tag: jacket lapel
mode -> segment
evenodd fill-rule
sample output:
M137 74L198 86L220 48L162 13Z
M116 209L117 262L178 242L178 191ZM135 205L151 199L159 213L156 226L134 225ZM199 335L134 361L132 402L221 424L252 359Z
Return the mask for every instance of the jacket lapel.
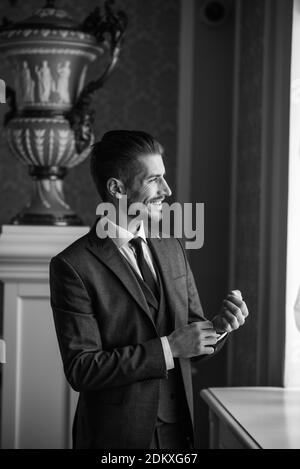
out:
M139 283L127 262L114 243L110 238L101 239L96 235L95 227L89 232L87 249L113 272L122 283L138 304L153 322L148 305Z

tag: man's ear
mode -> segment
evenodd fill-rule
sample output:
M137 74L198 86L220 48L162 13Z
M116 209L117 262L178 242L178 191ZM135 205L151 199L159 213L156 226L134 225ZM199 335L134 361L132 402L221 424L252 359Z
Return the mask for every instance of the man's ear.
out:
M110 196L114 198L120 198L125 194L125 190L123 182L118 179L114 178L109 178L107 182L107 190Z

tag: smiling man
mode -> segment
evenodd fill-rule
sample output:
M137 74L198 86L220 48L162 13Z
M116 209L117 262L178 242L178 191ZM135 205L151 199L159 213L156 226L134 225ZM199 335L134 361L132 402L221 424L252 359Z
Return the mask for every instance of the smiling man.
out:
M117 216L113 221L107 216L101 218L89 233L52 259L50 269L51 301L59 344L66 376L72 387L80 393L73 428L73 448L106 449L116 448L189 449L193 447L193 398L190 360L203 359L214 356L222 346L228 334L244 324L248 311L239 291L230 292L212 321L205 320L194 280L181 243L175 238L150 238L142 220L135 222L130 210L132 204L141 203L144 220L148 218L157 223L162 216L161 203L172 193L167 183L163 158L164 148L145 131L110 131L92 148L91 172L100 196L105 203L113 204ZM120 201L127 196L126 211Z
M97 213L102 215L108 210L108 216L101 218L97 232L100 237L106 236L104 228L107 223L107 231L114 239L116 227L108 221L117 221L117 225L129 230L135 232L142 219L151 232L151 224L155 226L152 231L156 231L162 215L162 205L166 197L170 196L172 192L165 179L165 169L162 157L163 147L157 142L148 140L148 146L144 140L145 148L141 154L141 148L137 147L137 155L130 149L126 152L123 143L121 153L119 148L114 149L119 155L126 153L125 166L121 163L118 169L114 165L115 158L111 155L114 145L104 151L108 162L93 160L94 167L92 171L95 183L102 198L107 203L102 203L97 209ZM123 137L127 135L126 131L108 132L101 142L94 146L94 152L98 148L102 153L105 142L112 134L116 140L116 135ZM147 134L135 132L141 138ZM103 183L103 172L107 180ZM102 174L101 179L96 175ZM138 211L138 217L135 216Z

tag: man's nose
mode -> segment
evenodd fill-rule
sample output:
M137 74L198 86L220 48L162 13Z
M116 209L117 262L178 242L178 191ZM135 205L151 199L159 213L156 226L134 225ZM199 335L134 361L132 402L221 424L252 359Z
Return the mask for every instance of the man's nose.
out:
M162 191L165 196L171 196L172 192L168 184L164 178L162 181Z

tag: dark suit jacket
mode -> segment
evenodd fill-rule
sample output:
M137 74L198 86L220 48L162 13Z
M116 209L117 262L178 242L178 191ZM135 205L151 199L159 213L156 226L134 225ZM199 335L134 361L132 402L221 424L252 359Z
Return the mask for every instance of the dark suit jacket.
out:
M161 342L139 283L127 262L110 239L100 240L94 229L51 260L50 271L51 301L55 324L66 377L72 387L80 393L74 424L75 448L149 448L156 420L159 395L159 380L168 378ZM174 329L185 325L190 322L202 320L203 314L193 277L180 242L175 239L157 239L149 240L155 260L160 269ZM193 419L193 402L190 360L181 358L179 362L191 419Z

